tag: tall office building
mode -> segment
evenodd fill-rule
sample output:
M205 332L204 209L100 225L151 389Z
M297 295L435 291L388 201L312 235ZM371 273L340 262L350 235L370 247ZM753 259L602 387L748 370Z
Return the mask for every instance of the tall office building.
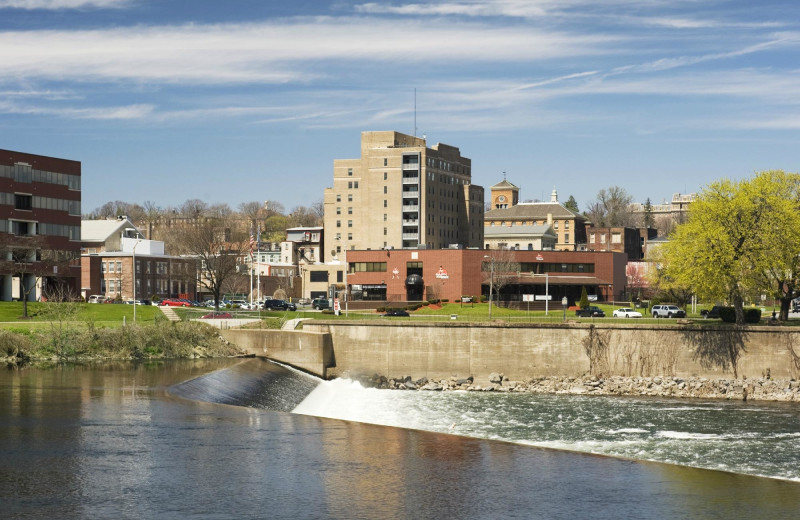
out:
M362 132L361 141L361 159L334 160L333 188L326 188L324 196L324 230L327 246L334 255L345 249L427 248L436 249L451 247L483 247L483 187L471 184L471 160L462 156L458 148L443 144L427 147L425 139L390 131Z
M53 293L57 287L64 287L77 295L80 281L81 171L81 162L0 149L0 300L23 299L37 300L50 288Z

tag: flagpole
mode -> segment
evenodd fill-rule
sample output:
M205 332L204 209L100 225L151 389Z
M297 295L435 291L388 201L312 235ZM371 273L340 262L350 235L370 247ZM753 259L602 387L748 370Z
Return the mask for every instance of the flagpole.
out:
M260 254L259 255L259 259L257 263L257 272L256 270L257 278L257 291L258 299L257 301L261 302L260 283ZM260 253L260 223L258 225L256 241L257 253Z

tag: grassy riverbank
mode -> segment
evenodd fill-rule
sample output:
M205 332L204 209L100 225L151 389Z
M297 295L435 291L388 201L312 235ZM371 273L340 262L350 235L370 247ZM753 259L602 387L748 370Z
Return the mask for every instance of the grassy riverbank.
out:
M208 357L228 357L242 354L241 350L220 337L218 329L204 323L190 322L172 322L162 319L151 323L127 324L123 326L108 327L93 321L53 321L41 323L36 326L6 327L0 330L0 361L10 364L21 364L40 361L57 362L73 361L106 360L170 359Z

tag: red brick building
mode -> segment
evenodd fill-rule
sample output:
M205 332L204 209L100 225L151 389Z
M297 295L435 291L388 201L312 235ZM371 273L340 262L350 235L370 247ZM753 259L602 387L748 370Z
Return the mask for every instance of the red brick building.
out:
M42 292L47 293L48 287L62 286L77 294L80 278L81 162L5 150L0 150L0 256L0 301L20 297L20 291L28 292L30 300L39 299ZM39 268L46 263L51 266L48 271Z
M563 296L567 296L570 305L579 300L583 286L600 301L621 300L626 284L626 254L617 252L600 252L454 249L432 250L404 250L387 250L347 251L348 272L346 282L349 288L352 301L364 300L387 301L415 301L436 298L456 301L462 296L488 296L491 285L499 301L522 302L525 295L551 296L551 301L560 303Z

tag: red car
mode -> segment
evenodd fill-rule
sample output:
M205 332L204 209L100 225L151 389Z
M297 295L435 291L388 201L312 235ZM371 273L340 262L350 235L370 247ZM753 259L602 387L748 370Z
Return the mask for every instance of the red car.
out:
M160 305L165 306L172 306L189 307L191 306L189 302L177 299L165 299L163 300L162 300Z

